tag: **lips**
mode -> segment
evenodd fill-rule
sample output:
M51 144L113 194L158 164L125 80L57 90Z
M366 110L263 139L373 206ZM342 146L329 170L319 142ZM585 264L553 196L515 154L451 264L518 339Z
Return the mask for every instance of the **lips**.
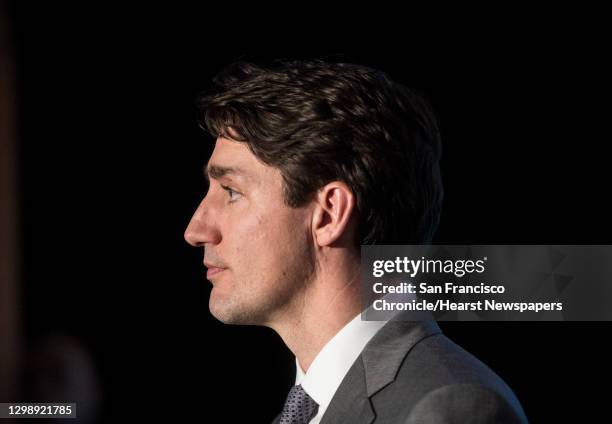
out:
M207 278L210 278L215 275L225 270L224 268L220 268L212 267L207 269Z
M205 262L204 264L207 268L207 278L209 279L213 276L225 270L227 268L220 267L213 264L207 263Z

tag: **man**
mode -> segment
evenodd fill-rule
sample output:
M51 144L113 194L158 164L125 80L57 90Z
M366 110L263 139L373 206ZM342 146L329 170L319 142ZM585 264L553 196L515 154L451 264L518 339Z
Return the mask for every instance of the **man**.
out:
M210 188L186 228L185 239L193 246L204 247L204 263L213 286L209 302L210 313L225 324L267 325L278 333L296 358L296 383L275 423L526 423L521 406L509 387L481 362L445 337L435 322L411 322L398 319L386 323L361 321L360 270L360 244L416 244L429 242L438 224L443 193L439 168L440 142L436 119L422 99L381 72L358 65L295 60L264 67L238 62L216 78L217 90L202 99L202 123L217 140L206 170Z

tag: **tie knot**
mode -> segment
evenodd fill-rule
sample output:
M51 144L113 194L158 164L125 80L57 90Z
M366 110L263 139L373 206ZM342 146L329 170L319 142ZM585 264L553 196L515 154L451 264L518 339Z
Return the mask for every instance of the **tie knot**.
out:
M282 413L281 412L280 424L307 424L316 413L318 409L318 405L306 392L301 385L294 385L291 389L287 397Z

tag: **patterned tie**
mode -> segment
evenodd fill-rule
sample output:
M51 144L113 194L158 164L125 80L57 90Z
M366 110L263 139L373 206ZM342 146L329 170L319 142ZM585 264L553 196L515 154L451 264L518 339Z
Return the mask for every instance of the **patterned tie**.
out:
M279 422L281 424L306 424L315 416L319 406L304 390L301 385L294 385L291 389L287 397Z

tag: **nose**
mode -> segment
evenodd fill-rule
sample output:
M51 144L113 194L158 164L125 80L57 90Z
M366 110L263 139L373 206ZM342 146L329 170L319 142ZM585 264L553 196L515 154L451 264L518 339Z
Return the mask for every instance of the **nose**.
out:
M206 198L204 198L194 213L185 231L184 236L187 243L195 247L203 247L206 243L214 244L218 244L220 240L220 232L214 223L206 204Z

